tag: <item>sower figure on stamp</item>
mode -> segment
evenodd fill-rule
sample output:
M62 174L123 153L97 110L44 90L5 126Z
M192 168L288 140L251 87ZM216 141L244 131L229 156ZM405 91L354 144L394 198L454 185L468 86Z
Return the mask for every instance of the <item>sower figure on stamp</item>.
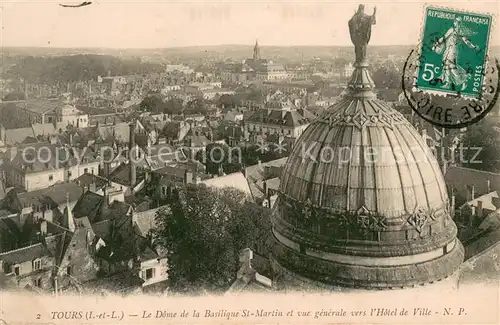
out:
M364 13L364 5L360 4L357 11L349 21L348 23L351 40L355 47L356 63L364 63L366 59L366 49L371 37L371 26L375 25L376 21L375 17L376 11L376 7L375 7L371 16Z
M432 48L432 50L439 54L443 54L442 58L443 70L440 78L443 83L443 88L449 88L452 84L460 90L464 90L467 86L467 81L470 75L465 69L458 64L459 47L459 43L462 42L468 46L478 51L481 49L476 45L472 44L466 36L473 33L462 26L460 18L456 18L453 23L453 27L449 28L447 32L436 42Z

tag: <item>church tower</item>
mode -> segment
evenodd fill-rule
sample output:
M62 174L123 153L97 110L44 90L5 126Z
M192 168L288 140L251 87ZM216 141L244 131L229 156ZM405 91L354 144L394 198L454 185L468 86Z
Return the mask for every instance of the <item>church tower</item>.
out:
M355 69L344 93L325 113L309 125L298 140L281 174L278 197L272 217L272 233L274 242L271 260L279 286L293 290L393 289L420 286L454 276L464 258L464 249L457 237L457 228L453 220L444 179L437 161L422 137L405 117L375 95L375 85L370 75L366 58L366 48L374 18L359 10L349 23L351 38L356 48Z
M259 45L257 39L256 41L253 52L253 60L256 61L260 60L261 58L260 54L260 50Z

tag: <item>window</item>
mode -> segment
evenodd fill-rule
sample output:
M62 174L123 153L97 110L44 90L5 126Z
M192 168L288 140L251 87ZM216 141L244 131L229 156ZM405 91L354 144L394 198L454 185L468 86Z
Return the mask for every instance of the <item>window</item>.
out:
M41 269L41 260L39 259L37 259L33 261L33 270L36 271Z
M42 282L40 277L39 279L37 279L33 280L33 285L37 287L41 287L42 286Z
M14 271L15 275L18 275L16 276L20 275L20 266L16 265L15 267L14 265Z
M68 177L71 177L72 175L71 171L68 171Z
M71 275L72 273L72 268L73 267L69 266L66 268L66 271L67 275Z
M84 173L88 173L88 168L84 168Z
M148 280L154 277L155 275L155 270L154 268L150 268L145 271L145 280Z
M49 181L52 181L53 179L53 175L49 175Z

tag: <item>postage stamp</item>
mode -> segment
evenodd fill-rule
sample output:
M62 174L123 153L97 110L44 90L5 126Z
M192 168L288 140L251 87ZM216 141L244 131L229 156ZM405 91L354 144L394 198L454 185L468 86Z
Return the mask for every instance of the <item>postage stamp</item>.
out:
M492 21L492 17L485 14L472 13L433 7L426 7L421 47L421 65L418 71L417 85L419 89L476 98L481 96Z
M423 119L437 126L448 128L462 128L478 122L486 116L496 104L499 95L500 83L499 65L498 60L489 54L489 39L494 17L487 14L473 13L443 8L427 7L424 12L424 23L421 41L410 53L404 64L402 81L403 93L412 109Z

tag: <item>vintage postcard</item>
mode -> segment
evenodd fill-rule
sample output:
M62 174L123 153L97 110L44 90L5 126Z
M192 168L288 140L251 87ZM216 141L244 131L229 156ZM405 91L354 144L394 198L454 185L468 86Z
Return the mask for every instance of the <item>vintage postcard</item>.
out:
M500 323L500 105L500 40L496 20L500 10L498 1L442 2L214 1L62 1L1 2L0 120L0 324L408 324L496 324Z

